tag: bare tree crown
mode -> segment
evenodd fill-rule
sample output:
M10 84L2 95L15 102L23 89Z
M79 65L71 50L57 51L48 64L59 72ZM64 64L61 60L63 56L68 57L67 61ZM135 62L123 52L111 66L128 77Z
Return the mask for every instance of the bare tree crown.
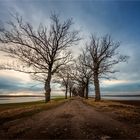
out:
M72 31L71 28L72 23L72 19L68 19L62 23L59 19L59 15L54 14L50 16L51 21L51 25L49 29L41 24L40 25L36 31L31 24L23 21L22 17L20 17L17 15L14 16L15 21L14 22L12 21L8 22L8 28L4 28L3 30L0 30L0 40L4 45L0 49L0 51L6 52L11 57L17 58L21 63L22 61L22 66L19 67L10 65L4 66L3 64L3 68L8 69L15 69L13 70L29 73L31 73L35 75L34 77L40 77L42 80L41 76L43 73L42 77L50 71L51 71L51 74L55 73L60 67L64 65L70 61L72 56L71 53L66 49L81 39L78 36L78 31ZM27 67L31 67L28 71Z
M116 71L117 70L113 70L113 66L119 63L119 62L123 62L127 61L128 57L129 56L124 55L120 55L118 51L117 50L120 45L120 43L118 42L114 42L111 38L111 36L107 35L101 38L98 38L92 35L90 41L90 43L86 45L86 47L87 55L86 55L88 63L85 65L87 66L91 69L92 69L94 73L98 74L99 76L106 75L109 73L115 73Z

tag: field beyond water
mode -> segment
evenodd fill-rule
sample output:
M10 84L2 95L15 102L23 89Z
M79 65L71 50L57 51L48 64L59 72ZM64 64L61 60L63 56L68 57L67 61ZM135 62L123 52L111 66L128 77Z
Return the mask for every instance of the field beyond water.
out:
M140 139L140 101L110 101L104 100L106 101L95 102L94 99L90 99L86 100L79 97L74 97L66 100L64 98L60 98L54 99L47 103L47 104L42 101L26 103L6 104L0 105L0 138L5 139L21 139L80 139L123 139Z

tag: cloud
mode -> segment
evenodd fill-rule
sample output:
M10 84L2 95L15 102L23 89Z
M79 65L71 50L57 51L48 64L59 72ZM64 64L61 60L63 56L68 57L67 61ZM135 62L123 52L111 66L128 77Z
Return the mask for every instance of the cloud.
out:
M138 92L140 96L140 80L139 82L135 82L125 83L118 84L107 86L101 87L102 92L103 91L114 92L127 92L132 93L138 91Z
M12 70L0 70L0 77L5 77L7 79L13 79L17 81L22 81L24 83L33 82L35 82L31 80L31 77L27 74L20 72L19 72Z
M8 90L6 89L11 90L15 90L19 89L19 85L20 86L18 82L18 85L16 81L13 82L14 79L9 79L9 80L5 78L1 77L0 78L0 89L4 90L4 89Z
M34 83L32 82L24 83L24 81L22 81L16 78L9 78L4 76L0 76L0 91L1 93L6 91L10 92L17 91L29 90L34 91L42 91L42 85L38 84L40 83L34 82Z
M60 14L61 18L65 19L73 17L75 22L74 27L76 29L80 29L83 38L85 38L79 45L79 46L71 48L76 56L79 52L81 47L83 47L90 34L90 33L94 33L98 35L103 35L107 33L111 34L114 40L122 42L119 49L121 54L130 55L130 58L127 63L122 63L116 66L115 65L115 69L120 70L120 72L115 74L116 78L118 79L118 83L110 84L112 90L123 89L129 90L130 88L134 90L138 90L140 78L140 63L139 58L140 46L140 42L139 38L140 30L139 26L140 22L139 16L140 12L139 7L140 9L140 2L136 2L102 1L66 1L62 0L58 1L44 1L46 0L36 1L31 0L29 1L23 0L17 1L19 0L14 0L10 1L1 1L0 11L0 15L1 19L5 21L10 19L8 12L13 10L17 11L21 15L22 15L25 20L28 21L34 25L34 27L37 27L41 21L45 25L50 22L49 17L51 11L55 11ZM21 84L25 85L29 83L34 83L29 76L17 72L9 71L0 71L0 77L6 78L6 79L11 81L3 83L3 87L6 87L5 83L7 83L11 86L12 80L19 81L15 84L15 87L17 83L17 89ZM1 61L4 57L0 57Z

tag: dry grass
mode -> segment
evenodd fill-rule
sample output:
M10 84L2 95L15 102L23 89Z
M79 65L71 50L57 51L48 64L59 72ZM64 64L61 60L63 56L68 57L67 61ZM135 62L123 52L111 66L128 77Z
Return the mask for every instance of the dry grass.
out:
M122 103L110 101L104 101L104 100L99 102L95 102L94 99L87 99L89 100L84 100L84 104L85 103L91 106L92 106L97 110L105 113L121 121L126 121L130 123L139 124L140 120L140 108L137 106L124 104Z
M35 102L23 103L8 104L4 105L0 105L0 124L2 124L8 121L9 121L22 118L25 117L31 116L42 111L50 109L64 103L67 100L62 99L58 99L56 100L51 100L50 102L46 103L45 103L42 101Z

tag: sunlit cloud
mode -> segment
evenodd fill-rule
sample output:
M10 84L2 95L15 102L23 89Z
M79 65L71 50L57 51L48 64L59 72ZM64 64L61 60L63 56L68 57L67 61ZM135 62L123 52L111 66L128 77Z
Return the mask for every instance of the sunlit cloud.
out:
M17 72L12 70L8 71L10 70L1 70L0 72L0 76L9 78L10 79L21 81L23 81L25 83L31 82L31 77L27 74L19 72Z
M124 80L105 80L101 82L103 83L102 84L105 86L109 86L119 84L130 83L132 81Z

